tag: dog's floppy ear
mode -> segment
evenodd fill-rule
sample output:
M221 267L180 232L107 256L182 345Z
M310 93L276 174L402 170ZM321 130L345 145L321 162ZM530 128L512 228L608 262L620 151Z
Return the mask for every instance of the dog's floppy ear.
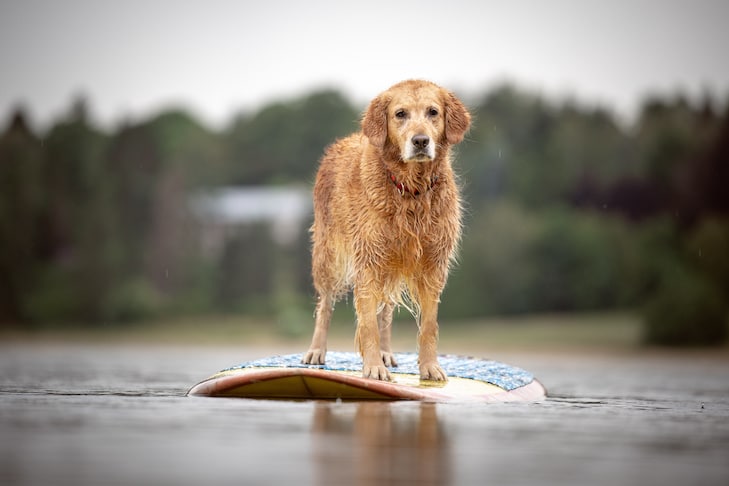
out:
M453 145L461 142L469 128L471 117L463 103L452 93L448 91L445 94L445 134L446 140L449 144Z
M387 139L387 109L390 101L381 95L371 101L362 119L362 133L369 138L370 143L378 147L384 147Z

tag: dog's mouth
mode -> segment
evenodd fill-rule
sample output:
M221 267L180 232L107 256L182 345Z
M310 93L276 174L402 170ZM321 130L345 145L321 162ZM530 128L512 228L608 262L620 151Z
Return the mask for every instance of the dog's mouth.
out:
M412 136L409 142L404 148L403 153L403 161L424 162L432 161L435 157L436 152L434 143L429 136L423 134Z
M434 157L433 157L426 148L422 150L418 150L408 156L410 157L402 159L406 162L427 162L432 161Z

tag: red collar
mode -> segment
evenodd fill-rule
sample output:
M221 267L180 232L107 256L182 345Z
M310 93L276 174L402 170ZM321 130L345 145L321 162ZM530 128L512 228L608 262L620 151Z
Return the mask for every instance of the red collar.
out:
M402 197L403 193L408 193L414 196L419 196L421 193L418 189L412 190L402 183L397 181L395 177L392 173L388 171L389 178L393 183ZM436 186L439 180L438 176L434 175L431 179L430 183L425 191L432 189L435 185Z

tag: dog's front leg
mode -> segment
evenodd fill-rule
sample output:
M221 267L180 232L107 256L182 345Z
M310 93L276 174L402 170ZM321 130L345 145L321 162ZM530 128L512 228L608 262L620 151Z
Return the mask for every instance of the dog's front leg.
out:
M381 307L378 314L378 324L380 335L380 345L382 361L387 366L398 366L397 362L392 351L391 343L392 323L394 305L390 302L384 302Z
M419 362L420 378L424 380L447 381L447 376L445 372L438 363L437 355L438 335L438 327L437 316L438 300L437 296L428 295L421 299L421 317L418 336L419 354Z
M360 292L355 287L355 308L357 316L357 326L355 342L363 359L363 377L389 381L391 378L390 374L383 362L380 347L380 335L377 312L378 300L374 298L368 292Z

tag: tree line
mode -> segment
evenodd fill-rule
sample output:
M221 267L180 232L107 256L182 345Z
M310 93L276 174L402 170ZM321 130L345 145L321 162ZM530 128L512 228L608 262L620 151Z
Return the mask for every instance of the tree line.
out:
M185 111L171 110L106 131L92 123L87 103L80 98L46 131L33 130L22 108L9 115L0 137L0 322L25 327L72 324L109 325L158 316L218 312L256 313L277 318L285 328L309 328L312 300L306 223L294 246L274 245L265 222L231 228L222 251L212 256L200 250L201 225L190 210L190 196L201 190L234 185L311 185L321 153L330 142L357 129L361 110L336 90L326 90L267 105L255 112L239 114L224 130L211 130ZM443 297L441 319L535 312L638 309L643 313L647 341L671 344L714 343L726 339L729 306L729 111L708 99L694 104L681 96L647 99L631 127L622 126L609 111L572 102L551 100L511 85L502 85L469 102L475 121L466 141L457 148L456 166L467 205L467 222L459 261Z

